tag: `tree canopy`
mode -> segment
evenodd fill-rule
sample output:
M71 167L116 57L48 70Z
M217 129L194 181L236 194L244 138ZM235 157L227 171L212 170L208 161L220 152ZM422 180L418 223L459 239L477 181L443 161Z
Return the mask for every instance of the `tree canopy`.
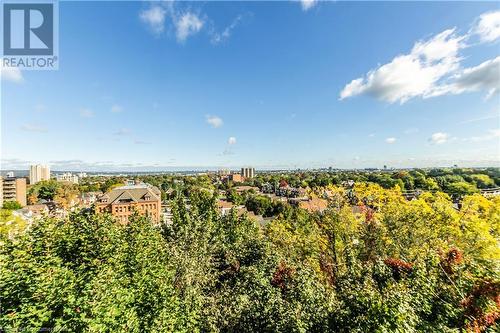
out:
M2 233L0 241L0 288L2 303L0 326L7 330L37 331L43 328L59 329L74 332L399 332L495 332L500 314L499 240L500 234L500 198L486 198L478 194L466 195L459 211L453 207L450 195L428 192L411 201L405 199L398 184L389 190L372 183L359 183L354 186L351 198L343 188L329 185L332 196L328 209L321 214L290 207L264 226L245 216L238 216L234 211L222 217L217 210L217 193L193 189L172 200L173 223L154 227L147 218L135 215L126 226L116 223L110 215L97 215L91 210L81 210L64 219L42 218L15 235Z

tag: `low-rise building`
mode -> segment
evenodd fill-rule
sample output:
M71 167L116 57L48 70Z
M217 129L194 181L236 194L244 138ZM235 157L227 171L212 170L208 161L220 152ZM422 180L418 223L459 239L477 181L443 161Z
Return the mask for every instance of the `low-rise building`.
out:
M32 218L33 217L41 217L41 216L49 214L49 208L47 205L43 204L36 204L34 205L28 205L21 209L16 211L17 213L21 214L26 217Z
M280 186L276 189L275 193L276 195L285 197L290 198L307 198L307 190L303 188L296 188L292 187L287 184L286 186Z
M230 174L228 177L229 180L235 183L239 183L243 182L243 177L239 174Z
M80 183L79 182L79 178L78 176L68 172L69 173L57 174L56 176L56 180L62 182L68 182L76 184Z
M260 191L258 187L250 186L237 186L233 189L238 193L242 193L246 191L252 191L258 193Z
M43 204L38 204L34 205L28 205L22 208L23 209L15 210L12 215L18 217L27 222L30 226L35 220L40 218L44 216L49 216L50 212L48 206Z
M241 217L245 215L248 218L255 221L260 223L263 221L263 217L259 215L257 215L253 212L252 211L248 211L244 205L235 205L232 203L225 200L219 200L217 204L218 209L221 216L225 216L229 214L233 208L236 215L236 216Z
M320 212L320 213L327 209L328 205L328 201L324 199L318 198L311 198L310 200L304 201L299 201L298 203L298 207L306 210L312 213L315 212Z
M221 215L223 216L227 215L235 206L232 203L225 200L219 200L217 204L217 206Z
M89 207L97 201L98 197L102 195L103 193L99 191L100 192L86 192L81 194L79 200L80 198L80 204L84 207Z
M159 189L151 185L143 183L128 185L115 188L109 192L99 196L95 204L95 210L99 213L109 213L116 217L119 222L123 224L127 223L130 216L136 212L142 215L147 216L151 219L153 223L157 224L161 222L161 193Z

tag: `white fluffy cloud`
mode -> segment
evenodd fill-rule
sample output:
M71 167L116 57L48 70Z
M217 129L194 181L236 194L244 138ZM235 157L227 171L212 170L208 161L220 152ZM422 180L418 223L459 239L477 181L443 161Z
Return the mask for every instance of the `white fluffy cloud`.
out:
M140 20L146 24L155 34L161 34L164 30L165 19L167 14L166 9L159 5L154 5L148 9L140 12L139 15Z
M390 144L394 144L397 140L397 139L393 137L388 137L390 138L386 138L385 141L386 143Z
M305 11L307 11L312 8L317 4L317 0L300 0L302 8Z
M435 91L435 95L448 94L446 93L459 94L466 92L479 91L486 91L489 97L490 96L496 93L500 92L500 56L494 59L488 60L475 67L466 68L454 76L454 80L451 84L445 85Z
M429 139L430 142L434 144L441 144L446 143L449 139L449 134L441 132L437 132L433 134L432 134L430 138Z
M19 83L23 81L23 77L22 73L19 68L15 67L13 67L3 66L0 62L0 74L1 80Z
M477 24L473 30L473 33L477 34L482 42L492 42L500 37L500 11L493 11L495 12L490 12L482 14L479 18Z
M216 45L230 38L233 31L246 14L236 16L231 23L220 31L217 30L213 21L206 15L201 12L201 10L183 5L181 1L160 1L139 12L139 18L155 35L159 36L167 30L168 32L173 31L178 42L183 43L190 37L198 33L203 30L205 30L212 44Z
M205 22L196 14L188 12L181 15L175 22L176 32L176 36L178 41L183 42L190 36L195 34L201 30Z
M236 144L236 138L234 137L229 137L228 142L229 145L233 145Z
M500 57L486 61L474 67L462 69L460 65L463 58L460 54L461 49L472 46L466 44L467 39L473 34L478 34L483 41L492 41L499 37L500 31L500 11L482 14L475 27L470 33L463 35L458 35L454 29L449 29L442 32L425 41L417 41L409 54L398 55L390 62L371 70L364 76L353 80L344 87L340 93L340 100L359 95L368 95L389 103L404 103L413 98L426 98L450 94L459 94L474 91L485 91L490 95L500 91Z
M212 127L217 128L221 127L223 125L223 121L220 117L216 116L207 115L206 118L206 122L212 126Z
M459 65L458 50L463 47L463 37L456 35L454 29L450 29L439 34L427 41L418 41L409 54L397 56L390 62L371 71L365 76L352 81L344 87L340 94L340 99L366 94L391 103L398 102L403 103L410 99L418 96L427 97L433 94L439 81L446 75L458 69Z

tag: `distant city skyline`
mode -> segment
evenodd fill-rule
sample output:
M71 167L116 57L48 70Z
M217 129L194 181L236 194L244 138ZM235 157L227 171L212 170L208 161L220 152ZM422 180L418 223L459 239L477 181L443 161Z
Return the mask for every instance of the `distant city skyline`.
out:
M226 2L109 2L61 2L59 6L59 71L20 71L10 68L1 68L1 170L28 170L30 164L48 164L53 171L165 171L234 169L250 166L258 170L278 169L396 167L500 167L500 11L497 2Z
M121 166L114 164L107 166L99 166L92 165L86 168L60 168L50 169L54 176L61 175L65 173L74 173L77 177L80 172L85 173L89 172L92 174L140 174L181 173L188 173L192 172L197 173L206 171L216 173L222 170L226 170L233 174L240 174L240 167L236 166L232 167L214 166L149 166L145 165L139 166ZM274 166L262 166L254 168L256 172L277 171L294 171L301 170L306 171L311 170L378 170L403 170L422 169L445 168L475 168L482 169L496 167L496 165L487 165L467 164L459 165L455 164L451 165L444 164L433 166L411 166L383 165L361 166L342 167L336 166L322 166L300 167ZM16 177L29 177L29 169L12 167L14 168L0 169L1 174L5 175L10 172L14 172Z

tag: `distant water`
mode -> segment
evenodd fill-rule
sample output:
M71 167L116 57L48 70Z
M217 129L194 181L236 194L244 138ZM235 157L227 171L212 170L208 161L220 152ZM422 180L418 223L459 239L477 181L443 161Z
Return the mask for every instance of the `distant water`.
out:
M7 173L12 172L13 172L15 177L28 177L29 175L29 171L27 170L1 170L0 173L1 176L5 176Z

